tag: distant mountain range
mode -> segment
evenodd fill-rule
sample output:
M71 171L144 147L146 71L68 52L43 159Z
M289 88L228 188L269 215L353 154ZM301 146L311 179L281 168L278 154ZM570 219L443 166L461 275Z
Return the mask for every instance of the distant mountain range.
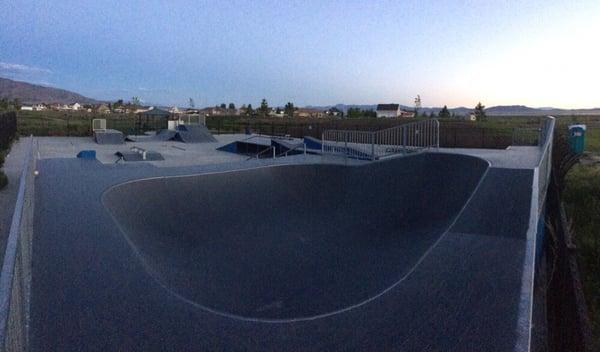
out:
M507 105L505 106L493 106L485 109L486 114L490 116L532 116L555 115L561 116L564 115L600 115L600 108L584 109L561 109L549 107L537 108L528 107L523 105ZM337 104L328 106L309 106L310 108L325 109L334 107L346 113L349 108L357 108L365 110L376 110L377 104L369 105L357 105ZM475 108L460 107L455 108L449 108L450 113L462 116L473 111ZM436 115L443 107L423 107L419 109L420 113L430 114L432 112ZM402 110L414 110L414 107L400 105Z
M100 102L73 92L61 89L42 86L19 81L16 81L0 77L0 98L4 98L13 99L18 98L21 102L26 104L47 103L53 103L68 104L77 102L81 104L95 104Z
M70 91L12 80L0 77L0 98L20 99L22 103L28 104L43 103L55 103L68 104L77 102L81 104L97 104L102 102ZM534 108L521 105L511 105L507 106L494 106L484 109L489 116L512 116L569 115L600 115L600 108L586 109L559 109L550 107ZM306 106L309 108L316 108L325 110L329 108L334 107L346 113L349 108L357 108L369 110L375 110L377 105L361 105L335 104L337 105L319 106ZM462 116L474 110L473 108L461 107L449 108L449 112ZM420 109L420 113L430 114L431 113L437 114L441 109L441 107L424 107ZM414 110L414 107L401 105L402 110Z

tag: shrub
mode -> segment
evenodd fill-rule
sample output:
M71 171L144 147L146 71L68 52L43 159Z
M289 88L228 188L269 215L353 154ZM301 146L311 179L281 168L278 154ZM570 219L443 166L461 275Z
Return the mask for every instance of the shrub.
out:
M8 179L6 175L3 171L0 170L0 190L5 188L6 187L8 183Z
M5 161L5 156L3 152L1 150L0 153L0 168L2 167Z

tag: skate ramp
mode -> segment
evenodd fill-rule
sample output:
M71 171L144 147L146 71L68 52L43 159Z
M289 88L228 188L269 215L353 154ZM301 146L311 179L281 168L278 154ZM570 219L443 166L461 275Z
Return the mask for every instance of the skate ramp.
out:
M125 144L125 139L124 134L120 131L116 130L108 129L106 130L99 130L94 132L94 139L97 144L112 144L110 145L119 144Z
M346 309L380 294L410 272L428 250L448 229L476 188L489 165L483 160L466 156L443 154L422 154L358 167L326 165L302 165L269 167L217 174L140 180L115 186L104 194L103 202L153 277L176 295L206 310L226 315L251 319L305 319Z

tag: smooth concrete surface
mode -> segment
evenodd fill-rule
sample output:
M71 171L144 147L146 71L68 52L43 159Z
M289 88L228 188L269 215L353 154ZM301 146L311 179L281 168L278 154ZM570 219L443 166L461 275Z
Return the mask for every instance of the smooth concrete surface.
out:
M157 144L166 161L115 164L106 156L115 150L98 148L100 161L75 159L74 152L90 142L50 139L40 141L39 175L36 179L35 238L33 261L32 347L34 351L128 350L201 351L527 351L527 345L517 345L517 337L528 334L529 325L517 320L529 313L520 302L528 257L524 226L531 214L521 208L531 200L533 172L526 162L511 160L508 153L496 152L485 155L497 166L476 173L477 164L453 169L456 156L420 154L399 159L367 163L335 159L338 166L323 165L334 159L300 155L279 160L243 160L234 154L210 150L206 144L168 158L169 143ZM168 176L218 174L227 171L227 177L197 176L176 181ZM204 269L208 277L194 276L187 264ZM236 136L217 136L219 146L235 140ZM160 218L160 207L174 204L165 218ZM266 174L248 169L278 165ZM318 292L318 285L302 284L312 278L328 289ZM298 182L294 186L282 187L287 176ZM331 188L346 196L331 201ZM194 227L182 224L181 218L192 219ZM283 278L295 268L300 268L288 281ZM158 181L138 181L150 177L159 177ZM209 259L199 255L193 249L209 254ZM318 267L309 267L312 260L318 261ZM276 297L261 296L276 291ZM234 212L222 213L230 205ZM474 188L472 176L479 180Z
M126 183L110 189L103 196L104 203L153 276L172 291L206 309L244 318L297 320L342 310L378 295L407 274L430 247L448 228L476 187L488 165L482 159L446 154L424 154L416 157L402 158L355 168L325 165L298 165L185 177L157 178Z
M448 153L470 155L482 158L490 162L492 167L501 168L526 169L533 169L539 164L541 156L541 148L537 146L511 146L506 149L480 149L458 148L440 148L438 151Z
M91 137L38 137L40 158L73 158L80 150L95 150L99 161L105 164L114 164L119 158L114 154L119 151L129 151L131 147L138 146L146 150L160 153L166 159L162 161L147 161L153 165L159 167L168 167L233 162L244 160L248 157L217 151L216 148L241 138L246 135L216 135L217 142L199 143L184 143L176 141L163 141L150 138L143 138L137 142L127 142L121 145L102 145L95 143Z

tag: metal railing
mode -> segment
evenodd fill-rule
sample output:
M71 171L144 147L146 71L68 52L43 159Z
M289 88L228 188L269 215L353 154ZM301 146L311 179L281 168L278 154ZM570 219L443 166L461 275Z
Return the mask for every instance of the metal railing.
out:
M272 146L269 146L257 153L253 156L248 157L246 160L260 159L262 155L264 155L268 152L272 152L272 158L275 158L276 149Z
M555 118L550 116L544 121L544 123L540 130L539 143L539 147L541 148L542 152L538 169L538 179L539 201L539 210L542 211L546 196L552 168L552 157L553 139L555 124Z
M511 146L534 146L539 145L540 141L541 132L541 128L514 128L512 132L512 139Z
M300 142L291 148L279 153L274 157L286 157L290 154L289 153L294 151L301 147L303 148L303 154L306 155L307 153L307 148L306 143L302 142Z
M30 137L19 183L18 192L5 252L0 279L0 351L27 351L29 346L29 324L31 280L31 256L33 223L34 173L36 166L36 159L33 155L33 137Z
M342 155L347 157L366 160L374 160L397 154L405 154L419 151L430 148L439 148L439 122L436 118L397 126L390 128L372 132L366 131L338 130L327 130L322 133L322 153Z

